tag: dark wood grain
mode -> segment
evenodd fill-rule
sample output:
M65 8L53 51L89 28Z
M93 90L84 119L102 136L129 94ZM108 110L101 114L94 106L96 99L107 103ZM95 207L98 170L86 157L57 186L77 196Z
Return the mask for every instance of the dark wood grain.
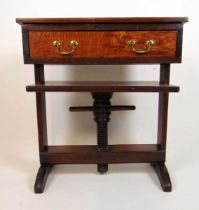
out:
M177 36L176 49L176 57L181 57L182 53L182 43L183 39L182 41L183 35L183 29L179 29L177 32Z
M114 58L99 58L101 57L95 58L97 57L89 58L80 58L76 57L76 58L71 57L59 58L24 58L24 63L27 64L41 64L39 63L48 64L52 64L61 65L65 64L70 65L119 65L138 64L151 64L170 63L181 63L181 57L168 57L164 56L166 57L144 57L144 59L143 61L143 57L134 57L130 59L125 57L121 58L120 57Z
M30 56L30 52L29 48L30 50L29 43L29 31L24 29L23 31L22 29L22 38L23 50L23 54L24 58L29 58Z
M106 81L108 82L102 81L103 82L98 81L94 82L94 81L90 82L64 81L48 81L44 83L46 84L40 84L30 85L26 87L26 90L30 92L43 92L41 91L50 92L177 92L179 91L179 87L177 86L165 84L160 84L159 82L151 81L123 81L125 82L119 81Z
M157 23L174 22L174 23L178 22L183 23L181 22L186 22L188 21L188 17L121 17L117 18L113 17L110 18L104 17L100 18L16 18L16 22L21 24L24 23L35 23L33 24L42 23L48 24L55 23L59 24L68 23L77 23L75 24L84 23L133 23L137 22L142 23Z
M151 31L149 30L156 31L174 31L179 30L183 28L183 24L181 23L166 23L166 21L163 25L163 23L111 23L89 23L75 24L71 23L59 24L54 23L50 24L43 24L45 23L37 24L23 24L22 27L23 30L36 31Z
M48 143L47 133L47 129L46 110L46 105L45 92L37 92L36 95L36 101L37 115L38 133L39 147L39 151L43 151L47 145ZM34 66L35 76L35 83L38 84L43 84L45 83L44 72L44 66L42 65L36 65Z
M168 108L169 94L165 92L163 93L159 93L159 102L158 119L158 143L160 146L160 148L165 149L166 147L167 129L167 124ZM170 64L162 64L160 67L160 83L164 85L169 85L170 75Z
M135 163L144 162L148 163L152 162L165 161L165 151L158 149L157 145L153 144L134 145L126 144L124 145L109 145L109 149L106 151L99 151L97 146L92 145L64 146L48 146L45 152L40 152L41 158L43 163L60 164L88 164L121 163Z

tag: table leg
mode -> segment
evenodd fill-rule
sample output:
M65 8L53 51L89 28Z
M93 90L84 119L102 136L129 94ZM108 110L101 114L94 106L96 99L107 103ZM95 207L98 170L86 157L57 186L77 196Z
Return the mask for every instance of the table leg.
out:
M39 151L40 153L45 151L46 147L48 146L47 129L46 110L46 103L45 92L37 92L36 95L36 99L37 117L38 131ZM48 164L43 164L40 156L40 163L41 165L38 171L38 172L35 183L35 189L34 187L35 193L42 193L44 189L48 174L52 165ZM36 64L38 65L34 65L35 77L35 83L38 84L42 84L45 82L44 71L44 65L42 64Z
M159 103L158 122L158 140L157 138L158 143L158 147L166 151L167 133L167 127L168 109L169 93L164 92L160 92L162 93L159 93ZM152 164L159 178L163 191L167 192L171 192L172 186L171 187L171 182L168 171L166 167L164 162L159 162L161 163L156 163ZM163 84L169 84L170 78L170 64L161 64L160 67L160 83Z

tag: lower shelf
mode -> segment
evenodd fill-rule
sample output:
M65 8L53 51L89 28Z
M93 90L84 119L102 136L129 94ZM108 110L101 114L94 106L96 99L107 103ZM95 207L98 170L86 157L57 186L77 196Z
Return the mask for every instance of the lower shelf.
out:
M166 84L160 84L159 82L153 81L107 81L109 82L101 81L90 82L88 81L84 82L70 81L46 81L45 84L38 84L30 85L26 86L26 90L32 92L179 92L179 87L177 86Z
M140 163L165 162L165 150L159 149L157 144L138 144L134 145L130 144L123 144L121 145L109 145L109 146L107 151L99 151L95 145L88 145L66 146L47 146L45 151L40 153L41 163L46 164L101 164L105 163L109 164L118 163Z

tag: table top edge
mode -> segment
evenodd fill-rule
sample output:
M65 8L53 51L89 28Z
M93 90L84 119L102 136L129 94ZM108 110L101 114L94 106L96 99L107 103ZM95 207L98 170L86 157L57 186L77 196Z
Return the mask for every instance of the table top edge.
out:
M85 23L91 24L98 23L183 23L188 22L188 17L92 17L94 18L89 17L85 18L81 17L82 18L16 18L16 22L19 24L61 24L74 23L72 24Z

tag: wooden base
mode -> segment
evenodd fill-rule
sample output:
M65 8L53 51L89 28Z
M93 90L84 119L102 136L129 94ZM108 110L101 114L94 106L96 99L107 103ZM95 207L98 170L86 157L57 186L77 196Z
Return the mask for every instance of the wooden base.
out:
M156 144L122 144L120 145L109 145L107 150L99 150L97 145L80 145L62 146L64 145L56 146L46 146L45 151L41 152L40 153L41 162L44 164L103 164L108 163L106 164L123 163L142 163L161 162L165 162L165 150L159 149Z
M39 169L37 175L35 183L34 188L35 193L43 193L44 189L47 179L49 173L52 167L52 165L50 164L42 164Z
M172 190L172 186L169 174L164 162L158 162L154 163L151 163L151 165L154 169L157 174L163 191L166 192L171 192ZM43 193L48 176L49 173L53 165L51 164L42 164L39 169L37 175L34 188L35 193ZM100 174L103 174L107 172L108 170L108 164L97 164L97 169Z
M154 166L155 171L157 174L161 185L164 192L171 192L172 190L172 186L169 174L167 169L164 163L165 162L160 162L162 163L154 163L150 164L152 165L153 168Z

